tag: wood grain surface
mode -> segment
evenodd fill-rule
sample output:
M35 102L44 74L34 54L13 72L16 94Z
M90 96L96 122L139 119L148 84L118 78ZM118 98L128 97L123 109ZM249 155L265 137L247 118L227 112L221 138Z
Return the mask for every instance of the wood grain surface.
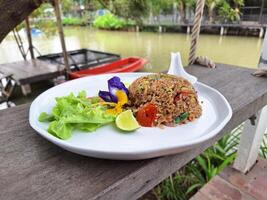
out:
M4 64L0 64L0 72L4 74L12 74L14 79L15 80L16 80L18 84L24 85L25 84L29 84L40 81L44 80L48 80L56 77L60 75L60 74L63 70L63 67L58 66L54 64L48 63L41 60L35 59L32 60L20 61L9 63Z
M66 151L52 144L41 137L29 126L28 119L29 105L24 105L8 109L0 112L0 199L8 200L12 199L16 200L23 199L102 199L115 200L136 199L141 196L203 151L242 122L251 116L267 104L267 79L255 77L251 75L252 70L225 65L218 64L216 69L208 69L200 66L188 67L187 70L198 77L200 81L209 85L219 90L228 100L233 110L233 116L231 120L221 132L215 137L198 146L191 150L186 152L154 159L135 161L116 161L91 158L77 155Z

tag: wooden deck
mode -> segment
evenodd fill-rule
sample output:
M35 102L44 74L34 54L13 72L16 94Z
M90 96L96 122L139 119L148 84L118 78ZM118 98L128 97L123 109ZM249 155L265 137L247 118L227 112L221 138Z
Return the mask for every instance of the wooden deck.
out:
M203 23L202 22L201 27L211 27L218 28L223 27L230 28L239 28L248 29L253 28L258 29L263 28L267 28L267 24L260 24L256 23L250 24L243 24L239 23L233 24L227 24L221 23L217 24ZM178 24L158 23L160 24L156 23L158 24L146 24L146 26L173 26L188 27L193 27L193 23L182 24Z
M246 174L244 174L236 170L231 167L224 169L220 174L215 177L200 190L195 196L190 199L193 200L267 200L267 160L259 159L255 166Z
M265 30L267 27L267 25L265 24L260 24L256 23L252 24L238 24L240 23L234 24L216 24L202 23L201 26L201 31L205 30L216 29L214 30L218 29L220 33L220 35L225 35L229 32L226 30L231 29L235 30L236 34L240 32L242 30L249 31L253 30L253 32L256 30L258 34L259 37L262 38L264 36ZM158 23L154 24L147 24L144 26L156 29L160 27L159 32L162 32L162 30L180 28L187 29L187 33L189 34L190 33L194 23L180 24L159 23Z
M199 81L209 85L219 90L228 100L233 110L233 115L230 121L220 133L213 138L190 150L182 153L153 159L136 161L120 161L97 159L78 155L64 150L47 141L36 133L29 125L28 119L29 109L29 104L24 105L0 111L0 199L10 200L25 199L29 200L34 199L91 199L98 200L102 199L115 200L129 200L138 198L179 169L238 125L253 115L267 104L267 79L255 77L250 74L254 70L219 64L216 69L208 69L200 66L188 67L187 70L198 77Z
M12 74L13 79L15 80L17 84L21 86L22 88L23 93L25 93L29 92L29 84L44 80L48 80L54 78L58 76L62 73L63 69L62 67L52 64L36 59L33 60L21 61L3 64L0 64L0 73L7 74Z

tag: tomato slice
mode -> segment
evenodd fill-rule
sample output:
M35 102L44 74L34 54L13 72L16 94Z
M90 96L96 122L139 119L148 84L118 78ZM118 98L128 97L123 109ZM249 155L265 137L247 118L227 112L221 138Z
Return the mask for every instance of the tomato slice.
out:
M155 104L151 103L147 104L142 107L137 111L136 118L138 122L141 126L147 127L151 127L153 126L153 122L155 121L157 113L157 106Z

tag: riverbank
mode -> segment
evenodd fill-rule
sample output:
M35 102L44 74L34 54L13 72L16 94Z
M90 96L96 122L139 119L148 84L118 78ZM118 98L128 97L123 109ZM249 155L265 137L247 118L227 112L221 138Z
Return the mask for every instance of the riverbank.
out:
M263 38L266 32L267 28L267 24L251 23L237 23L233 24L202 24L201 29L201 33L204 34L229 35L234 36L252 36L256 37ZM144 24L140 26L132 25L128 25L120 30L116 30L118 31L141 32L157 32L161 33L163 32L170 33L183 33L190 34L192 30L193 25L192 23L186 24L165 24L160 23L156 24ZM88 27L92 28L92 25L84 22L84 20L66 20L62 22L65 27L72 26Z
M266 31L266 29L267 25L259 24L240 24L236 23L238 24L202 24L201 27L201 33L204 34L228 35L243 36L253 36L261 38L263 38ZM181 24L177 25L165 24L154 24L150 25L144 25L140 28L141 27L136 27L135 30L145 31L158 32L172 32L185 33L190 34L192 30L193 24Z

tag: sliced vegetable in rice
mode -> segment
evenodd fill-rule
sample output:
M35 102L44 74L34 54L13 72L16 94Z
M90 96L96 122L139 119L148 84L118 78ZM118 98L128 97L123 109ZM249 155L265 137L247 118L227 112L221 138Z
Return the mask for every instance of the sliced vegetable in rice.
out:
M181 123L187 119L189 115L187 112L185 112L183 113L174 119L175 123L177 124Z

